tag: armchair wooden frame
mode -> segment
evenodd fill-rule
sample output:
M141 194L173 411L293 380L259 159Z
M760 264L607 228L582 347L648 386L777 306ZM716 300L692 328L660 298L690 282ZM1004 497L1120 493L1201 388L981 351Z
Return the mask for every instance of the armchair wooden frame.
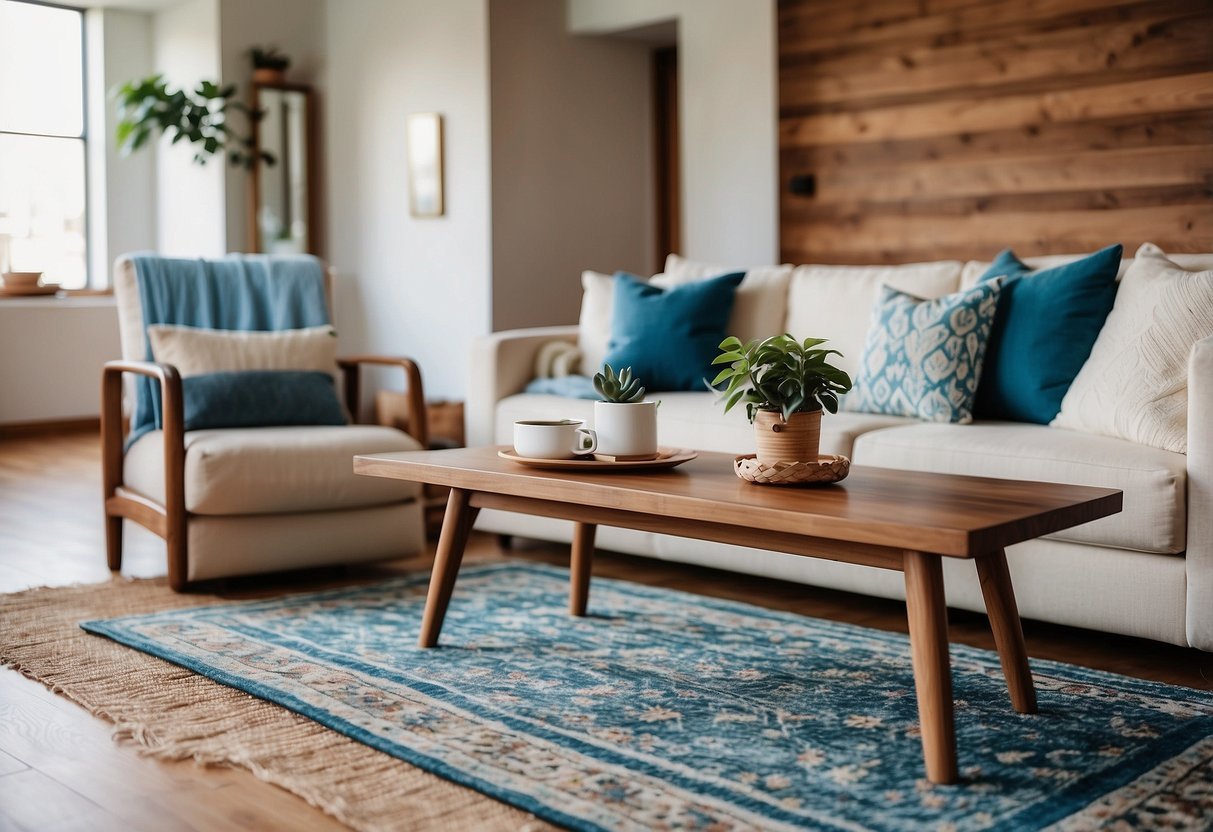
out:
M123 520L132 520L166 541L169 585L177 592L188 587L188 522L190 515L186 508L184 476L186 449L181 375L173 365L144 361L108 361L103 368L101 422L104 504L107 560L110 570L119 570L122 564ZM163 505L124 486L124 461L123 376L126 372L146 376L157 380L161 391L165 496ZM367 355L338 358L338 366L343 370L345 403L356 424L360 410L360 370L363 365L398 366L404 371L407 398L408 432L425 448L428 441L428 427L421 373L416 363L408 358Z

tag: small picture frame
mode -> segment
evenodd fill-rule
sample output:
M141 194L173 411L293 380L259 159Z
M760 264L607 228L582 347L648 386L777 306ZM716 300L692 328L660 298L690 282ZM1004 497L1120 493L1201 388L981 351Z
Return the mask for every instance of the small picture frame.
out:
M433 112L410 114L407 119L406 138L406 153L408 172L410 216L421 218L438 217L444 215L443 129L442 115Z

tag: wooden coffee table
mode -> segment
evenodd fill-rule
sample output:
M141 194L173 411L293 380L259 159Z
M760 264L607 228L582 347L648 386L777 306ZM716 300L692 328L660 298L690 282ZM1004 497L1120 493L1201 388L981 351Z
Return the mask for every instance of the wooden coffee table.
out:
M570 614L585 616L596 526L616 526L904 571L911 650L927 776L934 783L952 783L957 777L951 674L941 557L969 559L975 563L1013 708L1022 713L1035 713L1036 699L1004 547L1119 512L1123 499L1119 490L881 469L854 466L845 482L824 488L792 489L756 486L735 477L732 456L709 452L673 470L644 472L538 471L498 457L496 447L355 456L355 473L448 486L451 490L437 549L419 639L420 647L436 647L472 523L481 508L493 508L574 521L571 557Z

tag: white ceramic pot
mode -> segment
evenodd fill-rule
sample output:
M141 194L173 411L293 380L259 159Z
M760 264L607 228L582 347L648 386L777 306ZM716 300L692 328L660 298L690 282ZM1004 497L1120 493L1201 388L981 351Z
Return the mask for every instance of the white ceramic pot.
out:
M615 456L655 457L657 453L657 402L612 403L599 401L594 403L594 427L598 440L598 453Z

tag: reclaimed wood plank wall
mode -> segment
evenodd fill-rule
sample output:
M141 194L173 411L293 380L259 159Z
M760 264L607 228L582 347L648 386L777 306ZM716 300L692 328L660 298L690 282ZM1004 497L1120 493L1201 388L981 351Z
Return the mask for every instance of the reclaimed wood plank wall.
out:
M779 0L779 92L782 259L794 263L893 263L952 258L988 259L1008 245L1021 255L1085 252L1121 241L1130 255L1142 241L1154 241L1168 251L1213 251L1213 0Z

